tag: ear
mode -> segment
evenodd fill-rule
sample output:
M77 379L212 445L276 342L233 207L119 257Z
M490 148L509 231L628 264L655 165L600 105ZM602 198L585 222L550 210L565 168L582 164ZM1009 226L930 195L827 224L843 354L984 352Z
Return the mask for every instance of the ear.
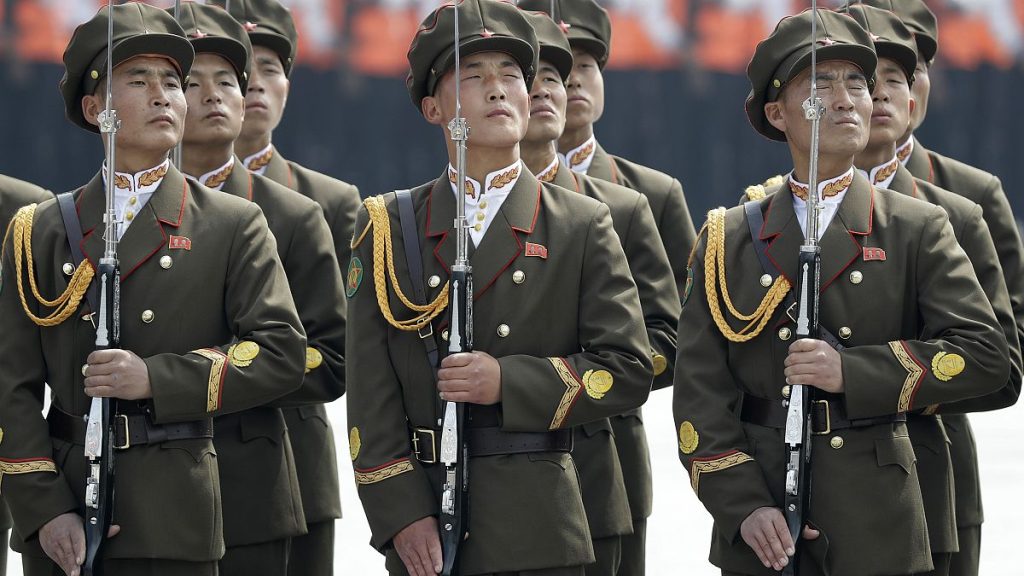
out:
M434 96L427 96L421 100L421 112L425 119L431 124L441 126L445 126L444 115L442 111L440 102L438 97Z
M82 112L84 117L87 122L98 127L99 125L98 116L105 108L99 96L95 95L87 95L82 98L81 102Z
M782 111L782 105L780 101L775 101L773 102L769 102L764 105L764 112L767 120L772 126L781 132L786 133L786 123L784 115Z
M911 116L912 116L916 108L916 101L915 99L912 95L909 99L909 112Z

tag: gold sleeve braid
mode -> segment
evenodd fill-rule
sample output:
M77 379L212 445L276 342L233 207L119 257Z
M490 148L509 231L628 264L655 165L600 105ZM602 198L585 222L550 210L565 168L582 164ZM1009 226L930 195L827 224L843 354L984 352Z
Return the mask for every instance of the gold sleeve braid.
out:
M37 204L31 204L20 209L15 215L5 236L4 247L9 235L13 234L13 249L18 292L25 314L38 326L48 327L55 326L63 322L77 310L85 294L94 275L94 270L87 260L83 260L71 276L68 286L62 294L53 300L46 299L39 293L34 270L32 247L32 231L34 215ZM23 272L27 274L32 294L38 302L44 306L56 309L50 315L43 317L37 316L31 311L26 298L24 289Z
M778 276L755 311L750 314L743 314L736 309L731 300L726 279L725 250L725 208L719 208L709 212L706 226L708 235L704 266L705 278L705 286L710 312L721 333L730 341L739 343L749 341L760 334L790 289L790 284L782 274ZM717 284L721 284L721 299L725 302L728 312L734 317L743 321L748 321L747 325L737 332L730 327L722 312L717 288Z
M384 200L380 195L366 199L364 203L370 220L366 228L372 227L373 237L373 272L377 301L383 316L391 326L404 331L417 331L426 326L435 318L446 310L449 300L449 288L447 284L433 301L424 305L418 305L409 300L400 287L395 270L390 220ZM413 318L405 320L396 319L390 307L387 283L389 278L394 292L404 306L417 313ZM366 231L365 229L360 236L360 242Z

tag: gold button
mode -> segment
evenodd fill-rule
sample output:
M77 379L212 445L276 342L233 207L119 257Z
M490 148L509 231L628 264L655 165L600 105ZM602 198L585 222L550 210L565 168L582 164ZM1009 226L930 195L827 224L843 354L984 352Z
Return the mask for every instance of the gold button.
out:
M440 280L439 276L435 275L433 275L429 277L428 282L429 287L434 288L438 287L440 284Z
M99 72L96 70L92 70L90 73L91 78L94 80L98 79L99 77Z
M487 207L487 201L485 200L481 200L479 204L479 208L482 209L486 209Z
M773 86L776 88L780 88L781 86L781 81L778 79L774 79L773 82Z
M62 265L62 270L65 275L70 276L74 274L75 268L73 264L69 262Z
M773 280L770 274L765 274L760 277L760 284L764 287L770 287Z
M125 213L125 219L129 221L132 221L134 217L134 212L131 210L127 210Z
M789 398L790 396L791 391L791 387L788 385L782 387L781 392L783 398Z
M510 329L508 325L504 324L500 324L497 328L497 333L499 337L503 338L507 337L510 333Z
M512 279L515 284L521 284L525 281L526 277L525 273L521 270L516 270L513 274Z
M173 263L172 257L168 255L165 255L160 258L159 263L162 269L168 269L172 267Z
M478 212L476 216L477 220L483 222L486 218L486 214L482 212Z
M449 337L449 332L446 328L446 330L443 330L441 336L443 340L448 341Z
M473 226L473 227L475 231L480 232L482 229L482 224L478 223Z
M840 436L835 436L830 439L830 444L833 449L838 449L842 448L844 444L844 439Z
M137 197L135 196L129 197L128 204L134 206L137 202Z
M85 377L87 376L86 372L88 368L88 364L83 364L81 368L81 372L84 378Z
M141 315L141 320L147 324L153 322L155 315L152 310L144 310Z
M786 341L790 339L792 335L791 331L788 327L784 327L779 329L778 336L781 340Z
M852 335L852 330L848 327L840 327L839 334L840 338L844 339L849 339Z
M863 274L859 271L855 270L850 273L850 282L853 284L860 284L863 280Z

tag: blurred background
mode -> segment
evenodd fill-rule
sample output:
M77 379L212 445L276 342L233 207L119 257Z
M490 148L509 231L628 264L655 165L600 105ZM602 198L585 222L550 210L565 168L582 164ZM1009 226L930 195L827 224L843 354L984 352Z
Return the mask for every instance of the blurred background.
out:
M768 34L780 17L807 8L809 0L602 0L614 19L612 58L606 73L607 106L596 135L609 151L673 174L683 182L691 211L698 225L710 207L734 204L745 186L790 168L786 146L762 139L748 125L741 107L749 89L743 72L757 42ZM364 195L413 186L438 176L446 160L440 132L424 122L404 91L405 52L419 22L441 0L283 0L294 11L302 39L288 109L274 141L285 156L357 185ZM1024 85L1024 0L930 0L940 22L940 51L932 75L932 95L928 120L918 134L926 146L999 175L1017 215L1024 213L1019 183L1024 177L1024 153L1016 138L1024 129L1019 103ZM99 168L103 153L98 139L66 122L57 88L64 46L76 25L88 19L106 0L0 0L0 172L60 191L85 183ZM654 576L718 574L706 561L712 521L693 494L676 453L670 391L654 393L645 411L655 474L656 508L649 527L648 572ZM999 576L1021 573L1015 558L1021 536L1017 490L1024 482L1024 453L1018 407L975 417L986 508L981 574ZM349 462L343 398L330 406L342 475L344 518L337 523L337 574L384 574L382 558L368 546L369 532L356 495ZM20 575L20 558L13 554L10 574ZM149 0L151 4L170 7L174 0ZM843 2L820 0L822 6Z

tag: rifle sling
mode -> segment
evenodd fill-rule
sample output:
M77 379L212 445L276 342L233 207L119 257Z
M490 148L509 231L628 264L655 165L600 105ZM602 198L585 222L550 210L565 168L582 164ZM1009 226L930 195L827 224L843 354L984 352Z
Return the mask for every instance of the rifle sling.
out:
M69 191L56 196L65 228L70 251L75 269L79 266L84 259L84 255L81 249L83 235L74 200L73 191ZM98 288L96 282L92 282L86 292L86 296L90 311L94 313L98 311Z

